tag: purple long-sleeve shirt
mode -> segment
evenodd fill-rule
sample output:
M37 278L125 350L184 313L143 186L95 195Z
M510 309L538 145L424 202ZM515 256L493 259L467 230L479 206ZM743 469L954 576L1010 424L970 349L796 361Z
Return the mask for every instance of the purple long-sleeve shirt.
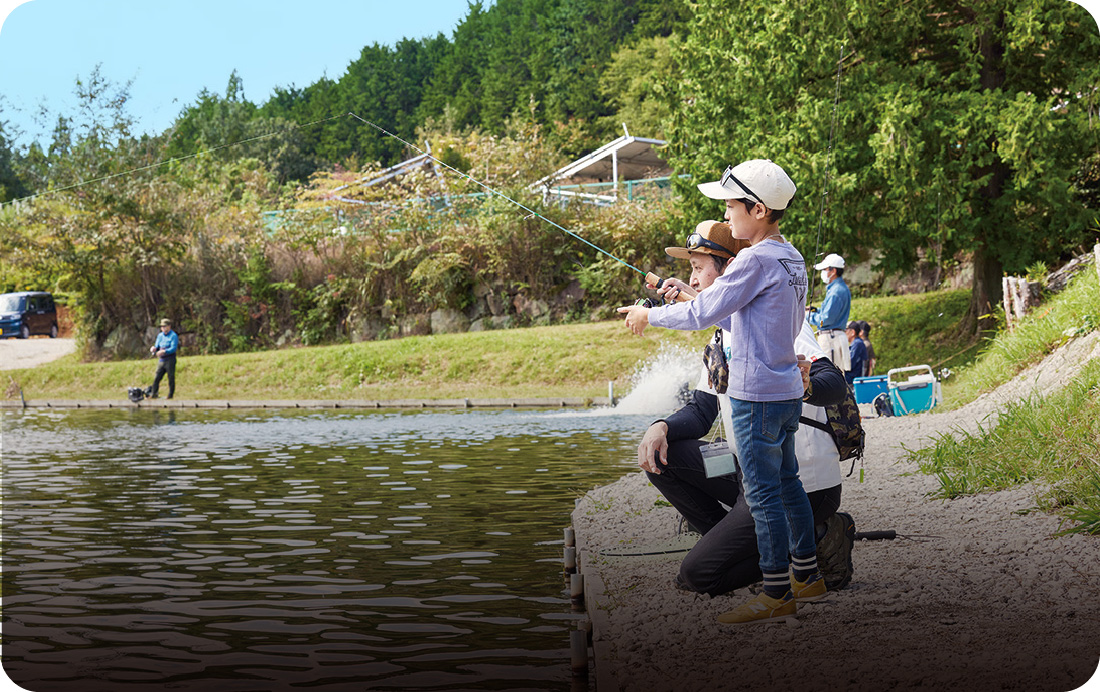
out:
M654 326L682 330L698 330L718 325L731 331L733 343L726 346L730 372L727 395L741 400L762 402L800 399L804 391L793 344L803 324L807 284L805 260L791 244L768 239L738 253L734 261L714 283L691 301L654 308L649 312L649 323Z

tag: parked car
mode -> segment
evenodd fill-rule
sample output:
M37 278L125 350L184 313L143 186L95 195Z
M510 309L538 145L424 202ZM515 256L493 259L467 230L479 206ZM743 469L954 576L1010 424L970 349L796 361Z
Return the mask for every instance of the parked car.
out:
M20 292L14 293L0 294L0 335L4 338L16 337L25 339L34 334L47 334L52 338L58 337L58 326L55 302L51 294L44 292Z

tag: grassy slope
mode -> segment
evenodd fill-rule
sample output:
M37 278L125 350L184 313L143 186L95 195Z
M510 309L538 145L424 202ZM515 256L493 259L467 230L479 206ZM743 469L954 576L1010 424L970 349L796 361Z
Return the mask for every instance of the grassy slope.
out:
M925 472L936 476L940 482L939 497L946 498L1002 489L1031 481L1037 482L1036 498L1039 508L1058 512L1066 522L1063 531L1100 534L1100 410L1100 361L1094 359L1086 364L1068 387L1045 398L1033 398L1008 406L995 424L976 433L942 434L935 443L910 455ZM1073 337L1085 335L1100 327L1100 283L1093 268L1085 268L1062 293L1045 302L1011 333L1000 333L988 341L979 358L945 386L945 397L951 406L961 405L1005 382Z
M975 361L956 376L948 379L944 386L944 398L950 408L960 406L1008 381L1022 370L1040 360L1070 338L1088 333L1100 327L1100 287L1096 271L1089 266L1080 272L1063 292L1049 299L1037 308L1012 332L999 333L988 340Z
M186 399L394 399L409 398L606 396L608 380L614 380L617 394L624 392L636 365L653 355L664 341L701 351L711 332L687 333L651 328L642 339L629 334L619 321L408 338L397 340L214 356L181 357L177 370L178 395ZM881 369L916 362L936 362L967 346L950 332L967 305L965 291L854 300L852 317L871 321ZM154 360L84 363L72 356L34 369L10 372L28 399L123 399L126 387L149 384L155 368Z

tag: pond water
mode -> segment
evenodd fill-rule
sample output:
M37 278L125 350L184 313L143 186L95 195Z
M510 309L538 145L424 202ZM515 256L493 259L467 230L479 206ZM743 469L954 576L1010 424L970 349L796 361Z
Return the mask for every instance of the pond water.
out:
M3 413L3 664L10 679L31 690L349 690L570 689L568 632L577 626L562 573L562 533L578 495L634 470L634 449L653 412L626 415L615 411L274 412L269 411L28 411Z

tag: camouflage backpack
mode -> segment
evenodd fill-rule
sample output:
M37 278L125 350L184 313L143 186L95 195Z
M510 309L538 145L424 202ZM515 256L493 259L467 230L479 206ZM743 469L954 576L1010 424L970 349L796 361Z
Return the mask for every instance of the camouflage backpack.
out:
M863 457L865 443L865 432L862 426L860 414L851 385L846 385L845 397L840 403L824 407L827 415L827 423L822 423L804 416L800 418L800 422L829 433L837 447L840 461L852 459L852 467L849 472L849 477L854 470L855 460Z

